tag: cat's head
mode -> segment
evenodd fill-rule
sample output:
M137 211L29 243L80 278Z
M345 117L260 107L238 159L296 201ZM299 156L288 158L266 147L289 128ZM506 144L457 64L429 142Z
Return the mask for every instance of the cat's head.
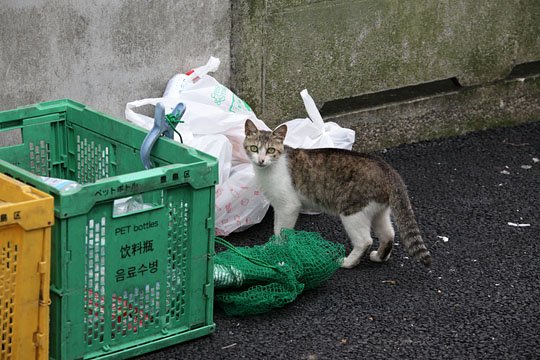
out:
M252 121L248 119L245 123L245 133L244 148L250 161L256 166L263 168L270 165L279 159L284 150L284 142L287 131L287 125L281 125L273 131L269 131L259 130Z

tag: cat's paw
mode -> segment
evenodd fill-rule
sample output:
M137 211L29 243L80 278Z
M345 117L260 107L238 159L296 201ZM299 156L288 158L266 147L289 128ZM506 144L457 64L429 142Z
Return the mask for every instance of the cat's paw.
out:
M369 256L371 261L380 263L385 262L389 259L390 255L390 253L385 259L381 259L379 256L377 251L372 251Z
M355 257L353 258L350 257L352 256L347 256L344 260L341 266L342 268L351 269L358 265L358 264L360 261L360 259Z

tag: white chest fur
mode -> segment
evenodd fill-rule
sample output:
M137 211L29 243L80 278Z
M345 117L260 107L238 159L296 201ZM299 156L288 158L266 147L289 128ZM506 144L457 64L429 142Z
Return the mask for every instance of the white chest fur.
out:
M300 200L294 189L288 169L286 156L282 156L274 163L266 167L262 168L254 166L255 175L257 182L261 187L264 193L274 208L279 208L300 207Z

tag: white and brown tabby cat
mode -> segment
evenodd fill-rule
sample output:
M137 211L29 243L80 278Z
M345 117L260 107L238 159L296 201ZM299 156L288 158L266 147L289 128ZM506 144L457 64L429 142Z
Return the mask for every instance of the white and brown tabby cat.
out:
M377 251L370 252L370 260L377 262L383 262L389 260L395 235L390 216L392 212L403 242L410 256L420 261L429 268L431 261L431 256L422 239L405 186L399 174L389 165L378 157L340 149L294 149L283 144L287 131L286 125L282 125L272 132L260 130L248 119L245 124L245 133L244 148L253 165L256 179L274 209L274 232L279 235L281 228L294 228L299 213L302 208L316 209L332 215L339 215L354 248L345 259L342 266L350 269L359 263L363 255L372 245L371 230L372 225L380 243Z

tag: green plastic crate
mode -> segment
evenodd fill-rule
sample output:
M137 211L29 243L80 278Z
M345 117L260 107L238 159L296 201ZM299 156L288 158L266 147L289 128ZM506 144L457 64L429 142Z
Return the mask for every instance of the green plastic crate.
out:
M51 279L50 358L57 359L127 358L211 333L215 327L213 320L214 190L217 179L217 161L211 156L164 138L157 141L151 157L157 167L149 170L142 168L139 149L147 132L139 128L92 110L81 104L68 100L59 100L8 111L0 112L0 133L7 132L20 143L0 148L0 171L53 195L55 206L55 224L52 230ZM146 208L120 215L113 212L114 201L141 194ZM42 182L37 175L75 180L83 185L79 191L63 193Z

